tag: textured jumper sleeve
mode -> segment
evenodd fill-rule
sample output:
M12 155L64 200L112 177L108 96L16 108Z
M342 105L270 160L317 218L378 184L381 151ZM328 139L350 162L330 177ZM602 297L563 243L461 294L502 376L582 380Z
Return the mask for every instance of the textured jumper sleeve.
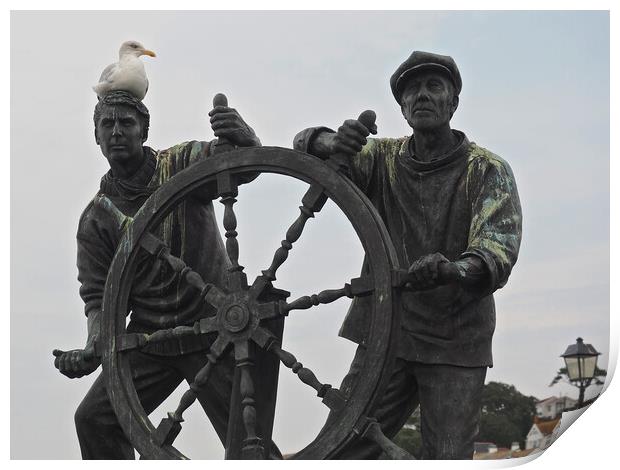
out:
M194 141L188 141L158 152L157 158L160 171L158 173L159 180L154 183L161 185L177 173L191 165L203 160L208 157L211 144L210 142Z
M99 205L91 202L82 215L79 223L77 237L77 257L78 279L80 283L79 293L85 304L85 314L87 315L93 310L101 310L102 299L107 276L118 242L118 229L117 222L122 223L104 213Z
M296 150L313 155L316 155L312 150L312 145L315 139L319 134L323 132L327 132L334 133L332 129L322 126L314 127L307 128L299 132L294 138L293 142L294 146L293 148Z
M369 189L374 170L377 151L380 145L381 139L368 139L368 142L359 153L349 158L349 168L351 172L351 179L365 194ZM296 135L294 139L294 149L313 155L315 155L312 148L313 141L320 133L324 132L335 133L332 129L325 127L311 127L303 130Z
M166 150L160 152L160 161L169 167L164 169L165 171L161 173L166 180L177 173L206 159L214 157L214 141L189 141L177 145ZM212 183L204 185L193 192L192 196L207 203L215 197L217 188L215 183ZM238 184L243 184L248 183L255 179L259 173L251 172L253 173L237 173L237 179Z
M210 156L212 142L198 141L187 141L158 152L157 157L158 166L157 179L151 183L159 187L179 172L191 166L204 160ZM198 188L191 193L191 196L206 203L212 200L215 194L215 184L207 184Z
M471 158L468 173L468 195L471 202L471 222L467 250L461 257L474 255L483 260L488 269L489 277L486 293L491 293L505 285L513 267L517 260L521 240L522 220L521 207L514 177L511 168L506 162L478 146Z
M367 143L359 153L350 157L349 160L351 175L351 179L368 197L374 188L378 188L381 184L382 173L377 166L377 161L380 160L384 163L382 166L385 171L389 171L385 163L393 160L394 154L389 154L390 149L386 149L384 145L386 141L393 141L393 139L379 139L369 138Z

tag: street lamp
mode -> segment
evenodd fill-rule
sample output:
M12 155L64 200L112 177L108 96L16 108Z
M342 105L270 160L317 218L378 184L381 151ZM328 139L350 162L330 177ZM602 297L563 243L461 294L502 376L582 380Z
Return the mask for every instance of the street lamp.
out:
M598 355L600 355L591 344L584 344L583 339L579 337L576 343L568 346L564 354L561 355L566 363L567 372L570 382L579 388L579 393L578 408L583 407L584 395L584 391L591 383L595 374Z

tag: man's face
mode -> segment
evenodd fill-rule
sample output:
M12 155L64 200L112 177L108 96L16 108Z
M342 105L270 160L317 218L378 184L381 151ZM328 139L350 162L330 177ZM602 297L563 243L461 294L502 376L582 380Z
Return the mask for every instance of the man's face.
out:
M451 118L458 105L458 98L454 93L454 88L450 79L440 72L431 69L421 71L409 78L401 95L401 109L404 117L413 129L430 130L449 124Z
M122 165L135 161L139 161L142 157L142 145L146 139L142 123L137 111L130 107L121 105L113 105L104 107L96 124L95 133L96 142L99 145L104 156L111 162Z

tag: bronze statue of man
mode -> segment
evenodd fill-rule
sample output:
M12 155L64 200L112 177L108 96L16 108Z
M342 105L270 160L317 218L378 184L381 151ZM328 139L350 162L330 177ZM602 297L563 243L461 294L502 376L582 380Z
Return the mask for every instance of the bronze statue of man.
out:
M144 145L148 135L150 115L145 105L126 91L114 91L106 95L97 103L94 113L95 139L111 168L102 178L98 193L85 209L80 219L77 236L78 251L77 260L80 294L84 302L88 325L88 336L85 348L67 352L55 351L55 366L66 376L74 378L90 374L98 368L101 359L92 356L93 346L98 337L104 288L108 270L121 237L127 217L133 217L155 190L177 173L214 154L213 142L186 142L162 151L156 151ZM145 256L139 263L129 302L131 311L127 332L150 334L168 323L173 326L192 325L197 319L213 313L196 295L191 295L190 287L173 271L152 258ZM230 265L216 223L210 195L199 189L173 210L161 223L156 235L168 245L172 254L182 259L206 281L223 287L226 270ZM191 384L197 372L206 364L206 350L213 339L203 336L167 340L130 353L130 363L136 391L146 412L150 413L170 395L184 378ZM106 394L104 377L100 374L76 411L75 421L83 459L134 459L134 449L122 431ZM198 393L198 398L223 443L225 439L234 368L234 359L225 357L213 368L208 385ZM262 145L254 132L234 109L217 105L210 113L213 133L239 147Z
M480 417L481 397L487 368L492 366L491 343L495 325L494 291L504 286L517 259L521 236L521 209L514 177L508 164L498 156L468 140L464 133L450 128L450 121L458 106L462 83L457 65L451 57L416 50L397 69L390 79L392 92L413 132L410 137L367 139L369 133L377 133L356 120L347 120L336 132L324 127L306 129L295 136L295 148L322 157L338 153L348 155L351 178L371 200L388 228L401 265L409 267L410 289L403 294L401 328L396 347L396 360L389 384L374 413L389 438L395 435L419 403L421 416L422 459L471 459ZM341 388L346 393L364 358L364 343L367 324L363 302L355 300L339 334L359 344L355 358ZM342 454L342 458L378 458L380 450L365 442L356 442Z

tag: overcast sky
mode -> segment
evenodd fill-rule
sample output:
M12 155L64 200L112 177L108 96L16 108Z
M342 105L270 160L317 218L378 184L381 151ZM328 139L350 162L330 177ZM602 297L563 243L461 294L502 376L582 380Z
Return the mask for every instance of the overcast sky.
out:
M77 283L75 233L81 211L96 192L107 165L93 139L92 110L97 98L91 89L104 66L116 60L121 42L135 38L158 55L144 60L151 85L145 101L151 112L150 146L162 149L187 139L212 139L207 116L214 93L224 92L266 145L291 146L295 133L311 125L335 126L367 109L376 110L379 136L402 136L410 132L389 90L389 76L414 48L453 56L462 72L463 89L452 125L509 162L515 174L525 217L521 255L507 286L496 294L497 324L493 347L495 364L486 379L513 384L522 393L539 397L576 393L570 386L547 387L563 360L558 356L579 336L602 352L601 365L606 368L609 339L609 15L605 12L199 12L181 13L159 12L16 12L11 16L11 458L80 458L72 414L97 374L78 380L68 380L53 369L51 349L82 347L87 332ZM278 286L297 296L339 286L357 275L363 254L351 226L332 204L327 206L310 224L279 273ZM296 217L305 185L289 178L265 175L241 189L238 203L240 258L250 280L267 267L288 226ZM324 381L339 385L355 347L336 335L348 303L340 301L332 306L293 315L286 321L285 346ZM282 375L274 438L285 452L295 451L310 442L325 420L324 406L286 369ZM201 409L191 408L177 443L192 458L221 458L223 453ZM155 413L154 423L175 406L185 386Z

